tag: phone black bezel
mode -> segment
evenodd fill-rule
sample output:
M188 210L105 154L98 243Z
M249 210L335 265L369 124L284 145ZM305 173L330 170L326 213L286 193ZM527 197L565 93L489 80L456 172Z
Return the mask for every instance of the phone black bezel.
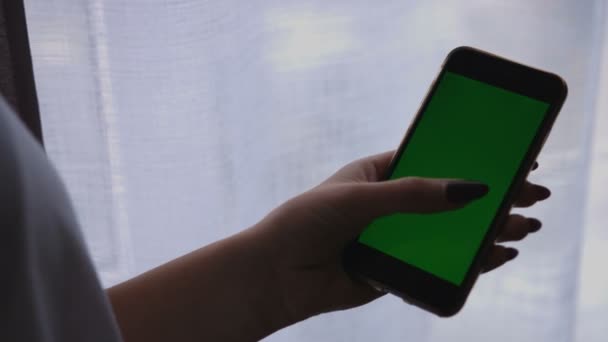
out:
M462 308L481 270L482 264L498 234L498 229L506 219L515 196L524 182L544 143L567 96L567 87L565 81L557 75L514 62L480 50L465 46L454 49L449 53L437 78L433 83L412 123L391 162L385 180L393 172L396 162L402 154L435 92L438 82L448 70L470 78L548 103L550 105L543 121L519 169L480 246L463 282L458 286L361 243L356 240L347 247L344 254L345 267L350 272L376 287L390 292L417 306L443 317L454 315Z

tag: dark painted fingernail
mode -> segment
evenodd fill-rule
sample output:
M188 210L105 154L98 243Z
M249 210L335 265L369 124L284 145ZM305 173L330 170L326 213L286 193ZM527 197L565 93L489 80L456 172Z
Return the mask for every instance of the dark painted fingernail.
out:
M481 183L477 182L457 181L452 181L447 184L446 193L446 197L448 201L453 203L460 204L464 204L477 199L481 198L486 195L489 191L488 185Z
M544 200L550 197L551 195L551 191L547 188L543 186L538 186L537 184L537 191L539 195L539 200Z
M514 259L518 256L519 252L517 249L513 248L507 248L505 252L506 253L505 256L507 261L513 260Z
M539 166L539 163L537 162L536 161L533 165L532 170L536 170Z
M529 232L532 233L536 232L540 230L542 226L542 222L537 219L531 218L529 220L528 218L529 228Z

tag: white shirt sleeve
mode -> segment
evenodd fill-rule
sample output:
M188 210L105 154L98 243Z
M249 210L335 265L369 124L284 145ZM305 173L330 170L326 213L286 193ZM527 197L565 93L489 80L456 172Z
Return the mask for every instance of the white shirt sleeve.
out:
M121 340L108 300L99 282L83 242L71 204L61 181L41 148L2 99L0 99L0 232L0 341L89 342L112 342Z

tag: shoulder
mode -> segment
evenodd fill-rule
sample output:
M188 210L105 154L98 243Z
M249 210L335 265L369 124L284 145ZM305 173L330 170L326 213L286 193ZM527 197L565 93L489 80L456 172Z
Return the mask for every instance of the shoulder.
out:
M4 101L0 98L0 228L4 233L0 241L0 271L4 276L0 286L0 300L3 304L0 310L0 340L65 341L119 341L115 322L108 303L84 245L70 200L60 178L41 147L25 128Z

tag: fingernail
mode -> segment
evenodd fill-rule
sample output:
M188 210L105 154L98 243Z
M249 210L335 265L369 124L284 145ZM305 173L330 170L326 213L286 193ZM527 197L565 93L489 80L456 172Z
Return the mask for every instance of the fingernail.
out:
M519 252L517 249L513 248L507 248L505 254L506 252L506 260L509 261L514 259L518 256Z
M528 219L529 227L529 231L530 233L534 233L540 230L542 226L542 222L537 219L533 218L529 218L531 219Z
M488 185L481 183L477 182L457 181L452 181L447 184L446 193L446 197L448 201L454 203L459 204L463 204L481 198L486 195L489 191Z
M543 186L538 186L537 184L537 191L539 195L539 200L544 200L550 197L551 195L551 191L547 188Z
M532 170L536 170L539 166L539 163L537 162L536 161L533 165Z

